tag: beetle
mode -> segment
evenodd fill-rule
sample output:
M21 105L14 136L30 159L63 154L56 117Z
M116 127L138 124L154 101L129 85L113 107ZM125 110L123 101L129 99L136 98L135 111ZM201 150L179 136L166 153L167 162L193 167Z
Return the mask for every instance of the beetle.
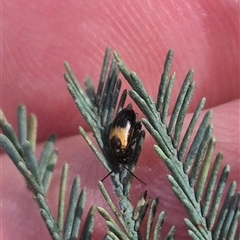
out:
M130 163L133 157L134 149L134 145L139 137L140 132L142 127L141 122L137 121L137 115L133 109L130 103L126 108L122 109L116 116L111 126L109 134L109 146L116 161L118 165L122 165L126 169L136 178L141 182L146 185L146 184L133 174L125 165ZM107 176L102 179L102 181L112 173L111 171Z

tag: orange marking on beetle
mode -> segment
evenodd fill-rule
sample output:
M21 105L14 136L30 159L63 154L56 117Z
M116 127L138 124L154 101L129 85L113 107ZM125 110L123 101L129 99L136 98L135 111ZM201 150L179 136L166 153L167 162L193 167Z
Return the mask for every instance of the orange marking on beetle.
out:
M111 129L109 136L109 139L111 139L115 136L116 137L120 140L121 144L120 149L124 149L127 148L127 147L129 143L129 131L131 127L131 124L130 123L126 123L128 124L123 128L119 127L115 127Z

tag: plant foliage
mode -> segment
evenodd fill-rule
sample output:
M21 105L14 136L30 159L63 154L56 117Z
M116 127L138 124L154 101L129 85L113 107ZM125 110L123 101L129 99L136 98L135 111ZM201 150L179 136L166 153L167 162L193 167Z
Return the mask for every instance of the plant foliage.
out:
M72 186L68 204L65 203L68 173L68 164L64 165L61 178L58 203L58 215L56 220L53 216L46 199L57 159L58 153L54 146L56 137L52 134L46 142L39 161L35 156L35 150L37 134L37 120L35 115L30 115L28 120L25 107L20 105L18 109L18 136L1 111L0 129L1 127L0 143L26 181L28 188L33 194L39 206L41 215L53 239L88 239L92 237L96 209L105 220L108 230L105 235L104 239L160 239L161 230L167 213L163 212L156 216L156 210L159 203L158 197L152 200L147 197L147 191L143 192L135 207L131 201L130 191L133 174L144 141L145 133L142 129L133 148L133 156L126 168L113 161L114 157L108 144L108 136L115 114L123 109L127 95L127 90L121 91L121 81L119 77L120 71L132 88L128 93L144 114L145 118L141 119L146 129L156 141L154 148L158 156L166 165L170 172L167 177L171 184L173 192L185 208L188 216L184 221L188 228L188 233L192 239L240 239L239 226L239 203L240 195L237 191L237 185L235 181L230 184L225 195L224 192L231 166L226 165L220 174L220 167L223 156L219 152L214 159L215 138L212 136L211 111L206 112L198 128L196 124L201 114L205 101L204 97L199 103L185 132L182 129L184 121L194 90L193 71L189 71L183 83L174 107L173 111L169 112L171 93L175 79L175 72L170 76L170 69L173 56L173 50L168 51L157 95L155 101L148 95L140 80L134 72L129 71L117 53L112 57L111 50L107 47L97 90L95 90L90 78L85 79L85 88L80 86L69 65L65 63L66 71L64 75L68 89L74 100L77 107L89 125L99 147L101 151L93 144L83 128L79 126L79 131L99 160L110 174L119 206L113 202L102 182L98 183L100 191L108 204L115 218L103 208L92 206L89 211L81 232L79 232L86 199L86 189L80 189L80 179L78 175L74 180ZM173 239L176 229L174 225L163 239ZM139 230L144 218L146 218L145 235ZM68 209L65 217L64 213L64 207ZM169 122L167 122L167 115L171 115ZM156 217L156 223L152 223Z
M171 92L175 78L175 73L169 77L170 68L174 51L170 50L168 53L160 83L156 103L151 99L144 89L140 80L134 72L130 72L116 52L115 55L119 69L132 88L129 92L130 96L136 103L145 115L146 119L142 119L143 124L155 140L157 144L154 148L159 157L164 161L171 174L168 178L172 186L173 191L185 208L190 218L184 220L188 228L189 235L194 239L233 239L236 234L239 216L239 206L238 208L240 194L236 192L236 181L232 182L228 189L228 192L224 200L222 200L227 178L230 171L230 166L226 165L221 173L219 173L220 164L222 159L222 154L218 153L214 161L213 169L209 169L215 145L215 140L212 134L212 126L210 122L212 114L212 111L207 111L191 143L190 139L205 102L204 97L198 105L194 113L190 123L185 133L182 133L182 128L185 116L194 91L193 71L190 70L183 83L172 113L168 113ZM167 114L172 114L168 125L166 122ZM215 181L220 174L219 182ZM220 202L225 203L220 208ZM180 140L181 133L184 137ZM219 211L221 212L218 216Z
M66 71L65 78L67 82L68 89L74 100L79 110L82 114L89 125L100 148L103 154L100 153L91 141L83 129L79 128L80 133L86 141L103 165L111 175L115 193L119 201L120 213L111 199L102 182L99 182L99 188L105 199L118 221L117 224L104 209L98 208L99 212L106 221L108 229L106 236L107 239L142 239L143 237L140 231L140 226L148 210L148 224L146 228L146 239L150 239L150 235L153 231L154 239L159 239L161 227L165 216L164 212L160 213L156 226L152 226L153 219L155 215L155 209L158 203L158 199L154 199L151 205L146 192L141 196L136 207L132 206L130 195L131 181L133 176L130 172L134 172L141 149L145 135L144 130L140 132L139 137L134 147L134 152L132 161L128 164L127 168L121 168L117 162L112 160L114 157L108 143L108 137L112 122L114 117L114 113L123 109L127 94L127 90L123 90L117 107L117 102L119 97L121 85L121 81L118 77L119 73L115 58L111 59L111 51L107 47L97 90L95 91L91 79L87 77L85 81L86 91L82 88L71 70L69 65L65 63ZM169 230L168 237L169 239L174 236L175 226Z
M56 139L56 135L51 135L45 143L44 148L38 161L35 156L35 152L37 129L37 120L35 115L31 114L27 120L26 108L21 104L18 108L18 130L19 138L8 121L1 110L0 126L2 133L0 136L0 145L12 160L14 164L23 176L26 182L28 188L32 193L40 209L40 213L53 240L70 239L74 240L78 238L82 215L86 199L86 190L84 189L80 190L80 180L79 176L75 177L72 187L68 205L67 206L67 214L64 216L65 203L68 173L68 164L64 164L62 171L58 203L58 214L57 219L55 219L47 202L46 196L48 192L58 155L57 149L55 151L54 144ZM94 220L94 213L97 207L93 206L89 211L82 231L80 234L82 239L90 239L93 230Z

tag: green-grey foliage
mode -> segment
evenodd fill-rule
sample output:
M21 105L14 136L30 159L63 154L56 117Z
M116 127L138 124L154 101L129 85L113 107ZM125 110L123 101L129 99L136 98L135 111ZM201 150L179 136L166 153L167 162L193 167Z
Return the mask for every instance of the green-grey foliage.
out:
M183 83L172 113L168 113L171 91L175 77L175 74L169 77L170 68L172 60L173 52L171 49L168 53L160 83L156 102L148 95L144 89L140 80L134 72L130 72L116 52L114 55L120 71L132 87L129 94L145 115L146 119L142 119L143 124L153 137L157 144L154 148L158 155L164 162L168 168L171 174L168 178L172 186L173 191L185 208L191 220L185 218L185 222L188 227L190 236L194 239L232 239L236 234L239 216L239 193L236 192L236 182L234 181L228 189L228 193L224 202L222 199L228 175L230 171L230 166L226 165L220 174L219 169L222 158L222 154L218 153L214 161L214 166L210 170L210 163L213 153L215 144L215 140L212 134L211 115L211 111L207 111L191 143L190 140L196 123L204 105L205 99L203 98L198 105L189 125L185 133L182 132L182 128L188 107L192 97L195 84L192 79L194 71L190 70ZM166 115L172 114L168 125L166 121ZM221 177L217 183L216 180L219 175ZM216 215L221 209L221 215ZM221 202L225 204L220 208ZM184 139L181 141L181 133ZM206 180L209 176L209 181Z
M143 192L135 206L131 203L130 189L133 176L129 171L134 172L146 133L142 130L133 148L134 152L132 160L127 166L128 170L118 165L115 161L111 161L114 157L108 145L108 136L115 113L119 112L124 106L127 95L127 90L120 91L122 82L118 77L120 71L132 88L129 92L130 97L135 101L146 117L140 120L155 140L154 149L161 160L165 163L171 174L167 176L175 194L185 208L189 217L183 220L188 228L189 236L193 239L240 239L239 226L239 204L240 194L236 192L237 186L235 181L230 184L226 194L223 195L230 170L230 166L226 165L220 174L219 170L223 156L219 152L213 160L216 141L212 135L211 111L206 112L197 130L196 125L205 103L204 97L199 103L185 132L182 131L184 120L194 91L193 70L189 71L184 81L172 112L169 112L171 93L175 79L175 73L169 76L173 54L172 49L168 52L157 95L155 101L148 95L140 80L134 72L129 71L117 53L111 54L111 50L107 47L98 86L95 90L90 77L85 78L85 88L80 86L69 65L65 62L66 72L64 76L67 82L67 86L79 110L89 125L99 147L101 151L94 145L83 128L79 126L79 131L89 146L111 176L115 194L118 200L117 204L111 199L103 183L99 181L99 188L104 198L110 207L112 214L100 207L92 206L89 211L86 220L82 219L86 197L86 189L80 190L80 177L76 177L73 182L68 203L65 202L67 186L68 170L68 164L64 165L61 178L58 203L58 217L54 219L46 199L58 155L54 145L56 139L55 135L51 135L46 142L39 160L35 158L35 150L37 134L37 120L35 115L30 115L28 120L25 107L21 105L18 109L18 136L0 110L0 127L2 131L0 138L0 144L26 180L27 185L39 205L41 215L53 239L84 239L91 239L95 220L96 210L105 220L108 229L103 239L174 239L176 225L172 226L166 236L161 236L161 231L167 212L162 212L156 216L156 212L159 201L158 197L152 200L147 197L147 191ZM146 217L145 236L139 231L145 216ZM83 220L84 224L81 233L78 231ZM169 122L167 122L167 115L171 115ZM66 217L64 213L66 208L67 212ZM196 133L193 137L194 129Z
M76 177L73 183L69 203L67 207L67 215L64 220L65 198L67 186L68 170L68 164L65 164L62 170L62 174L60 184L60 188L58 204L58 218L56 221L54 218L47 202L46 197L51 181L55 165L57 161L57 152L55 149L54 144L56 139L55 135L51 135L45 143L44 148L38 161L35 156L35 151L37 128L37 120L35 115L29 115L28 121L25 107L21 104L18 109L18 138L11 125L7 120L2 111L0 111L0 127L2 131L0 135L0 144L1 146L11 159L23 176L26 182L28 188L32 193L40 209L40 213L52 238L56 240L67 239L75 240L78 239L80 226L82 219L82 215L86 199L86 190L84 189L80 191L80 178ZM90 209L81 234L82 239L91 239L95 217L94 219L95 206Z
M96 208L103 217L109 230L105 238L110 239L142 239L140 227L149 207L148 220L148 224L146 227L146 238L150 240L150 235L153 231L156 239L160 235L161 225L158 221L154 227L152 223L155 215L155 210L158 203L158 199L154 199L149 209L150 198L148 200L146 194L139 198L145 203L134 208L130 199L130 188L133 175L129 171L134 172L145 136L145 132L141 131L134 147L134 151L132 161L128 164L127 169L120 166L116 161L112 161L114 157L108 143L108 136L115 113L119 112L124 106L125 100L127 95L127 91L123 89L118 106L117 103L119 97L121 86L121 81L118 77L119 72L115 59L111 59L111 52L108 47L105 54L101 75L97 89L95 92L92 82L88 76L85 81L85 91L80 85L67 62L65 65L67 71L64 76L67 82L67 87L75 102L75 103L89 125L98 144L102 152L102 155L91 141L84 130L80 126L79 131L90 147L108 172L110 172L116 196L119 200L118 204L120 208L120 212L113 202L110 197L102 182L99 182L99 188L110 208L117 219L118 223L115 222L105 210L101 208ZM174 231L170 231L169 234L170 237L174 236ZM162 221L166 215L161 213Z

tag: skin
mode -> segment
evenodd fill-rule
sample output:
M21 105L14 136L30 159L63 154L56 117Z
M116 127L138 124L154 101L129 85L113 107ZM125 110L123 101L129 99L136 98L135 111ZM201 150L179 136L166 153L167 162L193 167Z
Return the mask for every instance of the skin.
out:
M66 87L66 83L63 78L63 61L68 61L81 84L85 76L90 75L96 87L99 78L103 56L106 46L110 46L119 53L129 68L138 74L150 96L155 99L165 57L169 48L173 48L175 53L172 68L177 74L170 110L172 109L183 80L188 70L193 67L195 72L196 90L188 112L186 123L191 118L193 110L204 95L207 100L205 109L213 109L214 113L212 122L214 126L214 135L217 139L216 152L222 151L224 155L223 166L228 163L232 167L229 179L239 181L239 62L238 1L229 0L209 1L149 1L140 2L127 0L123 5L116 1L92 1L48 2L36 1L26 4L23 0L3 1L2 12L3 25L2 36L2 61L1 106L9 122L16 128L16 109L19 103L24 103L29 113L34 112L38 118L38 143L36 153L38 158L43 146L42 142L54 131L58 136L56 146L59 151L59 160L47 199L55 217L57 212L56 205L58 194L58 185L62 167L65 162L69 162L69 185L78 173L81 177L81 187L85 186L88 192L87 196L86 211L93 204L105 207L106 204L98 189L97 182L104 177L107 173L78 133L79 124L88 130L87 125L79 113ZM1 239L51 239L39 214L39 210L32 198L21 175L6 155L1 154ZM177 225L176 239L189 239L182 219L187 216L183 207L172 193L167 179L168 169L157 157L152 147L154 143L151 137L147 134L143 149L135 174L148 184L144 186L135 179L132 188L132 198L134 203L144 190L148 189L148 196L152 198L158 196L160 200L158 211L167 210L167 217L162 230L166 233L173 223ZM101 239L106 229L105 224L97 213L93 239ZM109 177L104 183L110 193L112 189ZM129 88L125 81L122 88Z

